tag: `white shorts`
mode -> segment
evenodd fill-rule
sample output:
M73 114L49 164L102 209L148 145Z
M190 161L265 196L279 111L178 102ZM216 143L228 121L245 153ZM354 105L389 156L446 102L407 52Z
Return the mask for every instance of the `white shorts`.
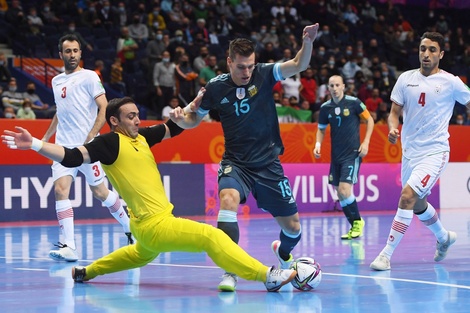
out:
M408 159L404 157L402 159L401 178L402 176L402 188L407 184L416 192L420 199L422 199L431 194L431 190L438 180L449 162L449 152L443 152L434 155L426 156L414 159Z
M91 164L83 164L77 167L71 168L65 167L57 162L53 162L52 169L53 180L55 181L59 178L70 175L74 180L79 171L83 173L89 186L96 186L100 184L104 181L105 174L101 166L100 162L96 162Z

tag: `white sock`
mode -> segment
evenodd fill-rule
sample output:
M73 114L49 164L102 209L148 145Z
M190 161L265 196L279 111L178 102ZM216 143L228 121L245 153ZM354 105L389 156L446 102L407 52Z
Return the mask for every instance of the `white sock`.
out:
M63 200L56 201L56 212L61 231L64 238L64 242L67 246L75 250L76 248L74 237L74 212L69 199Z
M448 237L448 231L443 227L438 215L434 207L429 203L427 209L421 214L417 215L421 222L429 229L433 232L437 239L441 243L447 241Z
M413 210L405 210L398 208L397 212L394 218L390 231L386 246L382 251L382 254L384 254L390 259L394 251L403 237L407 229L411 223L413 216Z
M124 230L125 233L130 232L129 219L129 218L126 211L123 207L121 202L119 198L115 193L110 190L106 199L106 200L102 202L103 205L107 207L112 215L122 226Z

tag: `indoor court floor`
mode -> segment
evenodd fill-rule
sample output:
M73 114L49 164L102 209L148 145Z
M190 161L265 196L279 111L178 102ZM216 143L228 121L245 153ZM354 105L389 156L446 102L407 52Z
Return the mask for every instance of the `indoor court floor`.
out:
M341 213L325 213L301 217L303 235L301 241L294 251L295 257L306 256L313 257L321 264L323 276L320 285L313 291L301 292L288 285L276 293L268 293L262 283L240 280L236 293L221 293L216 290L223 271L215 266L206 254L176 253L163 253L146 267L99 277L88 283L74 283L70 274L72 266L85 264L127 243L122 228L111 220L89 223L77 222L75 229L80 261L71 263L63 263L50 260L46 255L58 238L58 228L53 222L46 225L0 225L0 312L60 312L66 313L99 312L210 312L285 312L289 313L300 312L384 312L470 312L470 244L470 209L450 209L439 211L444 226L458 233L457 241L450 249L447 258L439 263L434 262L435 239L431 232L415 217L392 259L392 270L385 272L370 271L369 264L385 245L394 212L366 212L362 214L366 224L364 236L357 240L343 242L339 236L348 231L349 225ZM270 216L257 216L239 221L241 234L240 245L266 265L276 265L276 259L270 248L271 242L278 238L279 228ZM212 218L203 221L215 225Z

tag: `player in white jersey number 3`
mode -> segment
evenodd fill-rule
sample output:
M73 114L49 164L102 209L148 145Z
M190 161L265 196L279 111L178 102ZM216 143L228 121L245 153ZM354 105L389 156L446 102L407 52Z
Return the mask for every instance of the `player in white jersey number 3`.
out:
M103 86L97 74L93 71L81 68L79 65L81 57L81 48L78 38L73 35L65 35L59 39L59 55L64 63L65 72L55 76L52 80L52 87L57 110L56 114L53 118L49 127L42 139L47 142L56 133L55 143L70 148L78 147L90 141L97 135L105 122L105 112L108 104ZM128 244L133 242L129 226L129 218L119 199L118 195L107 188L104 183L105 174L99 162L91 164L84 164L76 168L67 168L55 161L52 166L52 173L54 181L54 188L56 201L55 206L58 220L64 241L57 244L58 249L51 250L49 256L53 259L61 261L78 261L74 236L74 213L69 196L71 186L79 170L83 173L94 196L106 206L115 219L121 224L128 238Z

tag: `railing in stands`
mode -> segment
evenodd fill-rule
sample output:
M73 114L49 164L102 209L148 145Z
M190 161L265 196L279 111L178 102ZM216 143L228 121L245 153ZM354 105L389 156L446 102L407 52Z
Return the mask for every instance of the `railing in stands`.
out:
M31 75L38 80L51 89L51 81L53 77L63 72L55 66L51 64L43 59L26 57L20 56L19 59L19 66L21 70Z

